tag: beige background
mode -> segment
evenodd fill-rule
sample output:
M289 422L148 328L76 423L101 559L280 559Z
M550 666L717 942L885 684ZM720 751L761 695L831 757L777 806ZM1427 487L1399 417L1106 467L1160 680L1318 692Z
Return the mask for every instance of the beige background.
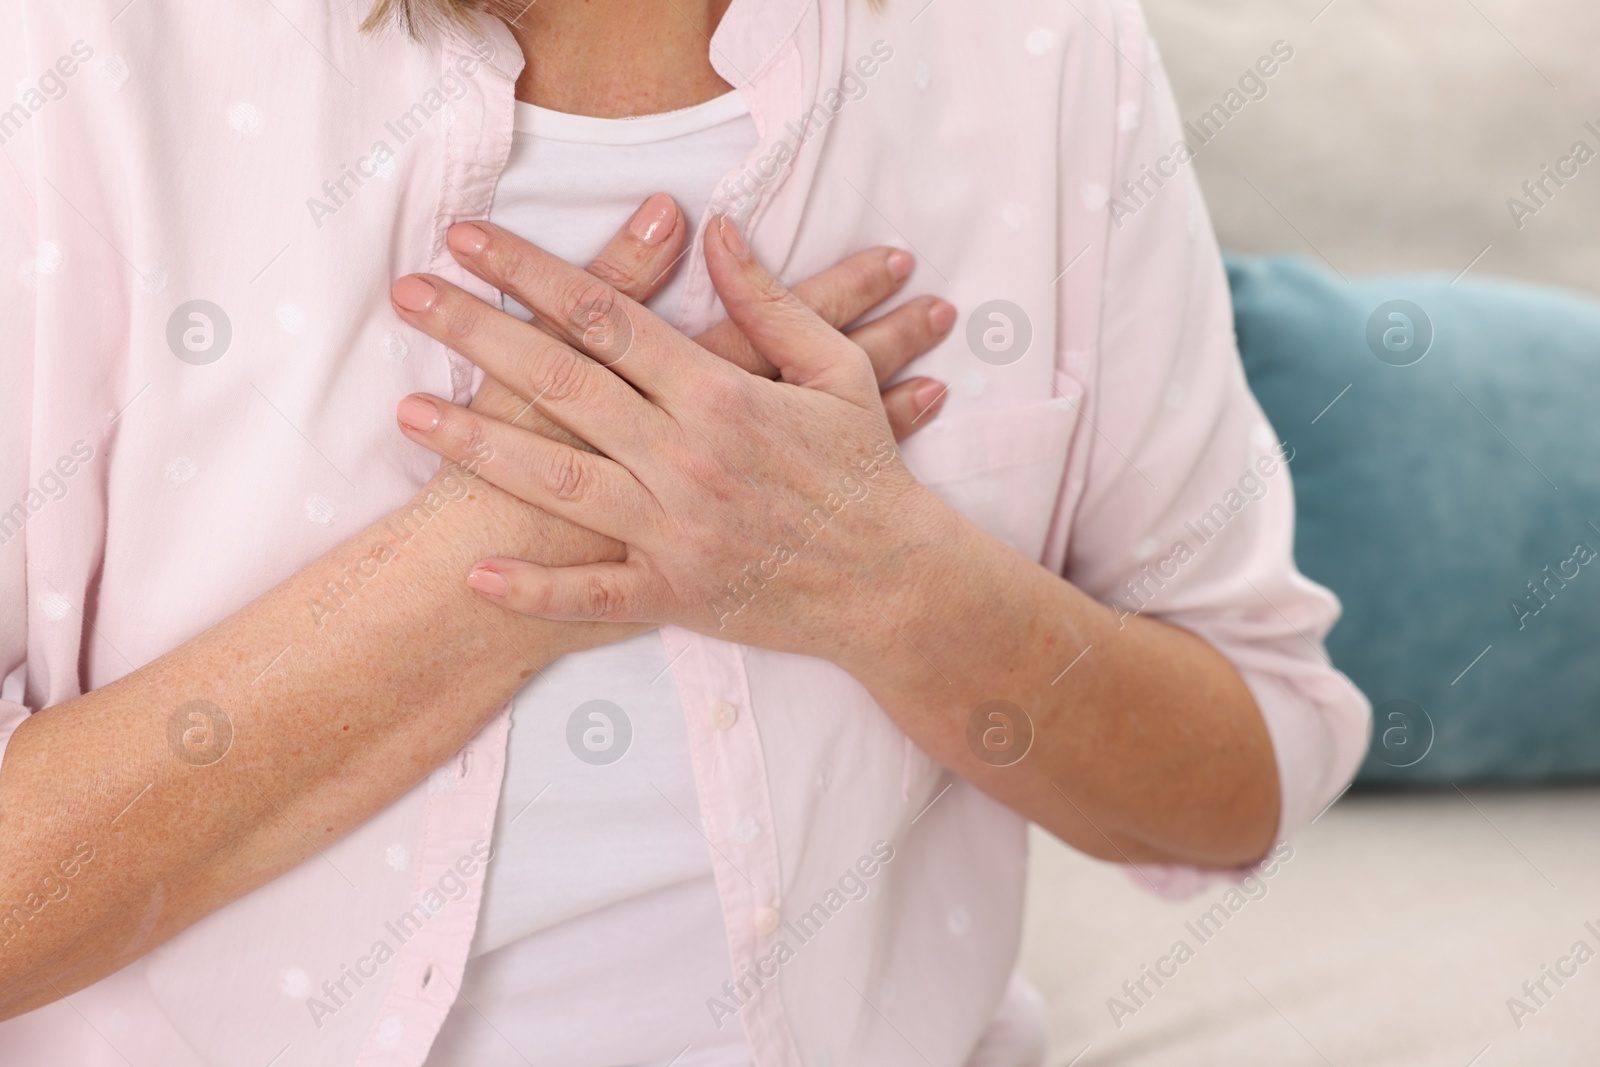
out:
M1207 110L1276 39L1290 43L1296 54L1269 83L1269 95L1244 107L1195 162L1224 247L1250 251L1294 251L1329 261L1346 274L1428 269L1454 276L1488 248L1472 272L1518 276L1600 294L1600 158L1586 165L1519 233L1504 203L1581 138L1600 152L1600 138L1582 127L1586 120L1600 126L1600 4L1566 0L1333 0L1205 0L1146 0L1146 10L1186 120Z

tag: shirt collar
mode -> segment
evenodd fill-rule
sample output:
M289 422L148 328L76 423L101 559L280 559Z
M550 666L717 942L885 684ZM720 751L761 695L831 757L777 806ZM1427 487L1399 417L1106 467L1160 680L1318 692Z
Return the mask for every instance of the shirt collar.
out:
M761 76L792 37L803 48L807 47L806 34L797 36L796 32L808 10L823 0L733 0L711 40L710 55L712 66L722 78L737 88L743 88ZM815 55L805 55L801 58L809 64ZM808 47L814 52L818 42L811 40Z

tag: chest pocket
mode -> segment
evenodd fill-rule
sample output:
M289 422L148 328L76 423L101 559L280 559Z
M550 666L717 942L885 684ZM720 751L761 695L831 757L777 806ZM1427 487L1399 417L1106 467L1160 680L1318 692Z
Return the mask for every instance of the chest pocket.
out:
M1072 394L1022 406L944 416L903 444L903 454L909 469L934 493L979 526L1029 558L1040 559L1061 488L1065 465L1081 402L1082 388L1073 382Z

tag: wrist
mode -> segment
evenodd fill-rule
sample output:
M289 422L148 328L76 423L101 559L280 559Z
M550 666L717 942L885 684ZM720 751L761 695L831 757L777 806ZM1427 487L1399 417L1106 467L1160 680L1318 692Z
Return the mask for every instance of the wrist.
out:
M920 484L899 509L905 517L894 550L872 570L880 579L845 592L854 608L835 661L871 691L884 706L896 698L913 699L952 691L960 673L950 653L966 641L962 631L979 624L987 609L975 592L993 586L988 576L991 552L1005 548Z

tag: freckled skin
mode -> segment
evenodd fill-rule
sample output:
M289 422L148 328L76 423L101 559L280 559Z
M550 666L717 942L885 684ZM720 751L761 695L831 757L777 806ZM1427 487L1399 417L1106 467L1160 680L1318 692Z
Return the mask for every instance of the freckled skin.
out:
M312 819L327 839L341 836L374 815L459 750L536 670L569 650L623 637L639 627L601 626L575 642L572 628L516 615L471 597L460 582L477 558L510 547L566 563L611 558L612 542L559 521L489 486L444 506L374 579L377 595L357 597L319 629L306 606L346 565L366 554L379 528L362 532L202 635L112 685L36 713L14 733L0 768L0 900L22 899L77 840L89 840L98 852L55 913L43 912L0 951L0 1018L8 1018L83 987L150 950L208 913L292 868L310 851L302 828ZM200 687L233 721L233 747L214 765L198 769L174 758L167 741L168 715ZM156 882L166 885L166 903L147 935L130 952ZM286 644L293 649L265 674L260 672Z

